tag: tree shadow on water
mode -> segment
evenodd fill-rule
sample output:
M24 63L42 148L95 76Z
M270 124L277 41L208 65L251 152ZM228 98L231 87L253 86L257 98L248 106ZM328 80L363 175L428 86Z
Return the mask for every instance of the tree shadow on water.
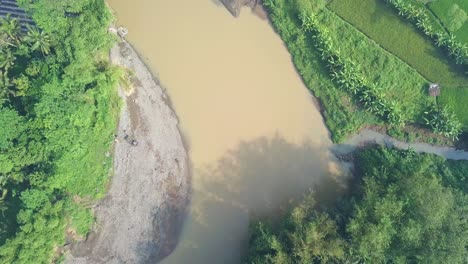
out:
M249 221L251 217L267 217L274 220L283 214L292 202L300 199L311 190L315 192L318 203L326 202L334 197L343 189L338 165L335 158L328 150L326 146L318 146L307 142L301 145L291 144L279 136L270 139L266 138L260 138L252 141L240 143L236 149L229 151L214 164L195 169L191 209L183 233L181 242L171 256L166 259L165 263L239 263L241 255L247 243Z

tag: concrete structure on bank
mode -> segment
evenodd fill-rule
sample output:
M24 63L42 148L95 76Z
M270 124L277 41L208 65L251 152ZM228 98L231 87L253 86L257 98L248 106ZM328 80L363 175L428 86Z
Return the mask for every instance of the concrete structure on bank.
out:
M261 4L261 0L220 0L226 7L229 11L234 17L238 17L240 13L241 8L244 6L248 6L252 8L252 9Z

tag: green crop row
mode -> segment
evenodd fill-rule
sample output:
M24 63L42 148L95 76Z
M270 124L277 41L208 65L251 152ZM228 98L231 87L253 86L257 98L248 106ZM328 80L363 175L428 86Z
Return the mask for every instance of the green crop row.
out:
M358 99L368 111L384 119L394 126L403 126L406 120L406 118L401 110L400 105L395 101L390 100L384 97L382 91L368 81L364 75L358 70L358 65L340 53L339 49L333 46L331 39L327 34L327 31L319 25L315 16L303 13L301 16L302 26L303 30L312 34L316 47L321 54L322 61L326 64L331 77L338 85L358 98Z
M415 108L419 105L415 101L415 95L420 96L418 100L423 100L421 95L422 87L419 83L420 75L424 77L423 83L432 82L439 83L443 87L454 87L463 86L468 83L468 77L464 72L463 65L457 65L447 54L444 50L435 46L432 40L419 31L410 21L398 15L392 7L381 0L333 0L327 7L317 14L318 18L328 17L325 21L319 20L330 32L333 39L339 43L341 49L346 48L346 52L354 54L353 57L360 56L359 65L369 73L377 72L377 78L385 82L376 81L376 85L384 86L387 93L391 92L399 97L394 99L401 100L403 108ZM391 56L385 56L384 50L408 64L392 63L395 67L377 68L367 62L364 66L365 61L395 61ZM357 39L357 30L369 38L366 40L361 37L365 42L374 42L381 47L376 48L362 47L356 40L354 44L349 46L350 38ZM433 28L444 30L437 19L422 5L432 19ZM398 87L412 90L413 96L409 96ZM338 17L349 23L352 28L339 21Z

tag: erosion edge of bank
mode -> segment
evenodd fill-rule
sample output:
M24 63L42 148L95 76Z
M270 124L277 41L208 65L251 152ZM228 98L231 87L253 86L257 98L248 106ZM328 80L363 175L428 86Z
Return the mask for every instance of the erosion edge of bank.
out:
M96 219L96 226L85 240L72 244L70 252L67 256L66 263L155 263L171 253L177 244L189 200L190 184L190 170L188 156L178 124L178 120L169 103L168 97L152 74L129 43L123 40L111 50L110 58L113 64L132 71L135 75L130 79L135 91L127 94L121 86L118 93L124 102L116 135L114 150L114 173L107 195L94 208Z

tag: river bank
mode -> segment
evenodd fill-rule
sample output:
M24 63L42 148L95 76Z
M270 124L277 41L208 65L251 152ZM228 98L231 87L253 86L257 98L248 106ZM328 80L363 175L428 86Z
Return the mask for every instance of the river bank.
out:
M129 31L127 39L144 57L149 68L158 74L171 99L190 148L190 156L193 167L191 202L177 249L161 263L239 263L248 235L249 219L256 216L279 217L292 200L298 200L311 189L320 189L329 196L336 195L336 187L328 179L340 178L342 170L340 164L328 150L332 144L327 129L311 95L300 78L283 43L267 21L261 19L245 7L237 18L232 17L219 2L210 0L196 1L187 0L175 1L156 0L152 1L140 0L132 2L121 0L112 0L108 2L118 18L117 25L125 26Z
M106 197L95 206L96 229L88 235L86 240L73 245L66 263L152 263L168 255L176 246L183 221L189 197L189 161L178 126L178 119L169 105L167 97L158 80L154 78L130 44L124 41L113 47L110 57L114 64L131 70L135 74L132 83L135 92L127 95L121 87L119 93L124 103L116 136L114 159L114 175Z

